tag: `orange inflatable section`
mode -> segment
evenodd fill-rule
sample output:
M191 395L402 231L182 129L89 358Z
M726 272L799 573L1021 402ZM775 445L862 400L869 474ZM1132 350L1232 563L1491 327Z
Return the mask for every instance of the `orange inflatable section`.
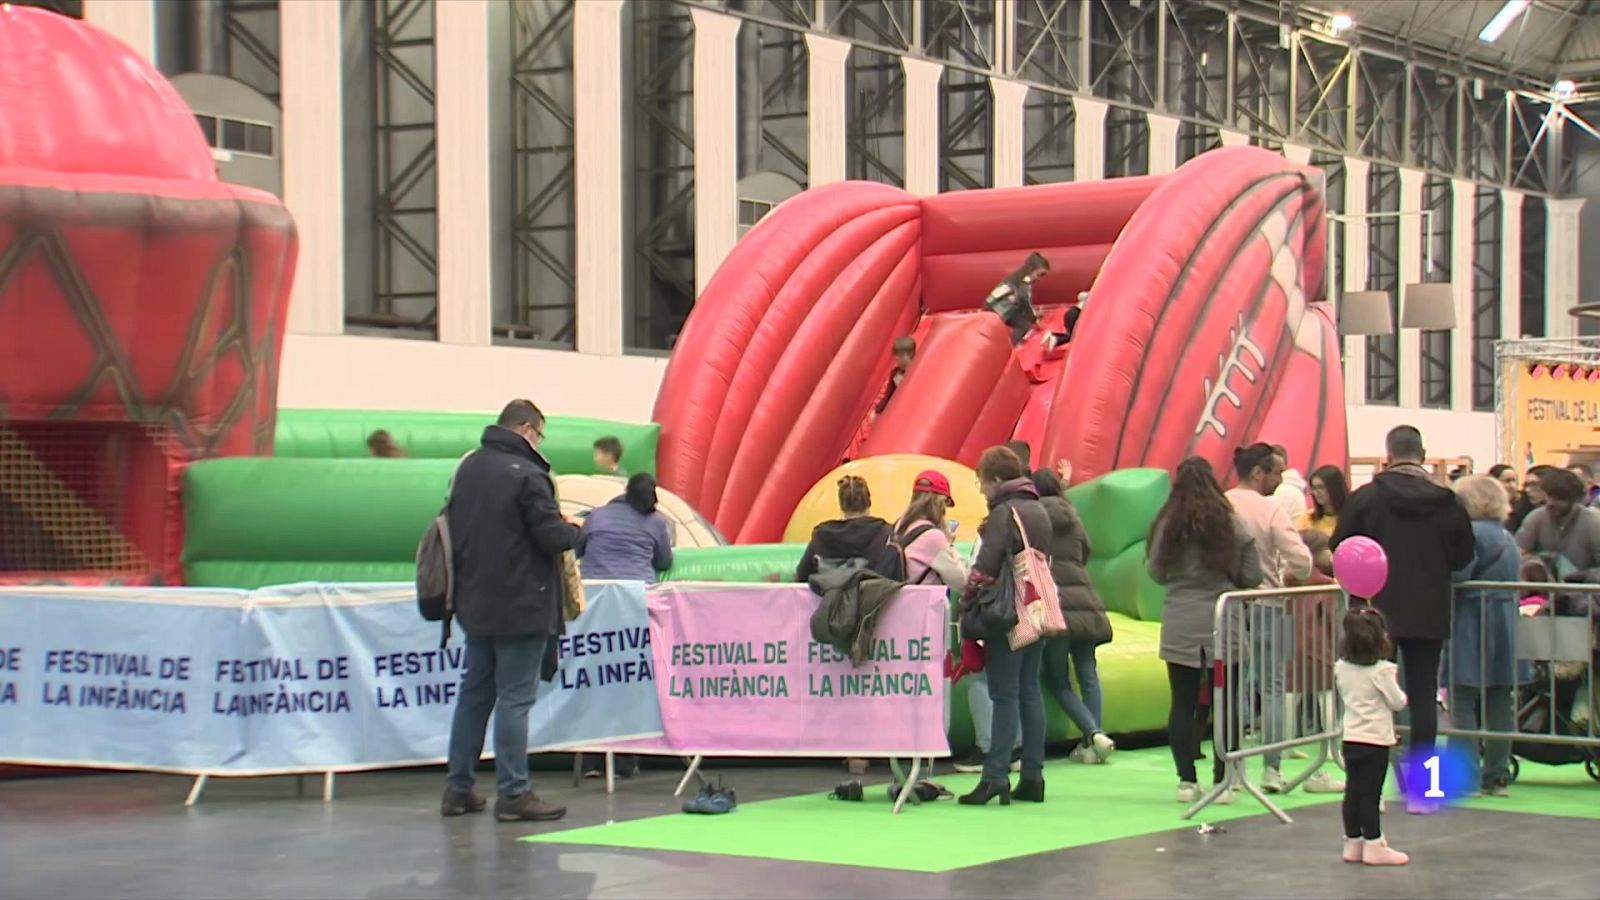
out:
M1070 459L1079 481L1133 465L1172 468L1188 454L1200 453L1223 470L1242 441L1261 439L1289 445L1295 468L1346 463L1345 422L1336 333L1323 304L1324 211L1315 173L1264 149L1245 147L1211 151L1166 176L958 192L922 198L879 184L851 183L814 188L783 204L740 241L699 299L667 370L654 416L661 426L660 478L738 543L778 540L803 492L846 457L918 453L972 464L984 448L1015 437L1029 442L1035 461ZM1052 269L1032 290L1043 328L1012 348L1009 329L982 308L987 295L1033 251L1049 257ZM902 334L920 334L920 351L881 416L872 410L892 370L891 343ZM1039 343L1083 290L1090 293L1071 345L1047 354Z

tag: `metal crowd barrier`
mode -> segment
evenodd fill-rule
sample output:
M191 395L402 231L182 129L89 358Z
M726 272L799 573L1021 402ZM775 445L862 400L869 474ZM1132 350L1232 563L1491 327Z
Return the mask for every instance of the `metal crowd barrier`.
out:
M1293 821L1248 775L1246 763L1252 758L1280 756L1296 748L1315 745L1317 749L1309 765L1284 784L1283 793L1293 792L1331 761L1338 763L1336 747L1342 732L1342 714L1332 674L1348 599L1337 586L1309 586L1228 592L1219 597L1214 614L1214 644L1211 658L1212 752L1224 765L1223 778L1182 815L1187 820L1237 785L1285 823Z
M1505 769L1489 777L1515 781L1518 757L1556 765L1582 763L1590 777L1600 782L1600 697L1596 674L1600 661L1600 584L1531 582L1469 582L1456 586L1452 640L1447 644L1439 681L1442 691L1440 733L1453 739L1452 743L1480 751L1480 765ZM1521 606L1524 597L1544 597L1542 605Z

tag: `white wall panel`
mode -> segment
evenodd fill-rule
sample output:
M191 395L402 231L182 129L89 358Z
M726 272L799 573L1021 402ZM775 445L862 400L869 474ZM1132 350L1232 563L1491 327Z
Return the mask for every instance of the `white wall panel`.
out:
M83 4L83 19L127 44L154 65L156 59L156 5L154 0L86 0Z
M1452 183L1451 262L1452 287L1456 303L1457 327L1451 342L1452 409L1458 412L1471 412L1473 403L1472 335L1473 307L1473 226L1476 183L1456 178Z
M659 357L610 356L520 347L477 347L374 337L289 335L285 340L279 387L279 406L363 409L498 410L513 397L526 396L550 414L590 416L636 422L649 421L667 360Z
M622 0L585 0L574 5L574 127L577 350L587 353L617 355L623 351L623 266L618 262L626 258L624 231L624 185L627 179L623 164L624 104L621 15Z
M805 37L808 50L808 178L811 187L846 180L847 102L847 61L851 45L846 41L809 33Z
M1176 118L1155 113L1148 113L1149 131L1149 173L1153 175L1171 173L1177 166L1177 139L1180 123Z
M1370 164L1362 159L1346 157L1344 161L1345 171L1345 221L1334 226L1344 229L1344 292L1367 290L1369 235L1368 223L1362 218L1368 211L1368 179ZM1344 342L1345 397L1351 402L1358 402L1365 397L1366 355L1366 336L1350 336Z
M904 131L905 189L915 195L932 195L938 192L939 176L939 89L943 68L940 64L907 56L901 60L905 74L905 126Z
M737 37L742 19L695 6L691 11L694 25L693 110L695 194L695 277L697 294L702 291L737 241Z
M1546 199L1547 221L1546 276L1545 283L1546 335L1550 337L1576 337L1578 332L1577 321L1570 313L1571 308L1580 303L1580 256L1581 213L1585 197ZM1517 198L1517 254L1506 256L1520 271L1520 194ZM1507 211L1511 206L1511 190L1505 192ZM1507 336L1521 336L1510 332Z
M1400 327L1404 314L1404 286L1423 281L1423 221L1421 215L1402 215L1398 220L1399 230L1398 291L1401 308L1399 319L1395 323L1398 333L1397 371L1400 407L1416 408L1421 406L1421 331L1414 329L1404 329ZM1422 209L1424 173L1420 169L1400 168L1399 173L1399 210L1414 214Z
M491 343L493 280L498 272L493 253L493 169L494 145L490 123L492 111L504 117L506 110L491 110L493 68L491 38L504 42L506 34L491 35L489 0L453 0L435 5L436 111L436 173L438 188L438 335L443 343L485 346Z
M1108 107L1104 102L1080 96L1072 97L1075 117L1073 136L1074 140L1074 181L1090 181L1105 178L1105 123Z
M1013 187L1023 185L1025 152L1024 121L1028 85L996 76L989 81L993 95L993 187Z
M281 3L279 12L280 44L279 54L282 125L280 138L285 202L295 219L298 235L298 258L287 327L292 333L332 335L342 333L344 320L345 274L343 147L339 138L343 133L341 5L337 3Z
M1521 271L1523 193L1506 189L1502 191L1502 207L1500 245L1501 291L1500 339L1521 338ZM1556 333L1559 337L1575 334L1575 322L1563 310L1560 318L1571 324L1565 326L1572 330ZM1573 222L1573 258L1576 258L1577 226ZM1547 325L1556 321L1547 313ZM1576 283L1576 270L1574 269L1574 286Z

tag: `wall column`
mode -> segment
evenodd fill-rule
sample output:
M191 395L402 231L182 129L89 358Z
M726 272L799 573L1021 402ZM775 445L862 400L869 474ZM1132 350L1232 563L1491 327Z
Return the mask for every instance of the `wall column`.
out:
M1286 159L1298 165L1306 166L1310 165L1311 150L1309 146L1290 143L1285 143L1282 152Z
M1572 338L1578 336L1578 322L1570 313L1571 308L1581 302L1580 294L1581 213L1586 197L1546 199L1547 220L1546 273L1545 283L1546 333L1548 337ZM1515 237L1516 253L1507 252L1502 265L1507 271L1520 271L1521 194L1506 189L1503 193L1506 214L1503 220L1506 228L1502 243L1509 248ZM1517 212L1515 229L1510 215L1514 193ZM1516 302L1508 304L1520 312L1520 284ZM1520 321L1517 332L1508 333L1507 337L1520 337Z
M915 195L934 195L939 191L939 156L940 136L939 113L939 88L943 65L905 55L901 60L905 74L905 116L904 120L905 190Z
M694 27L693 100L695 251L695 274L697 294L702 291L738 239L737 212L737 38L742 19L695 6L691 11Z
M846 41L809 33L805 37L808 50L808 178L810 188L846 179L847 106L847 60L851 45Z
M1424 173L1420 169L1400 168L1399 173L1399 210L1410 214L1399 217L1398 296L1400 312L1395 323L1398 335L1396 369L1399 405L1403 408L1421 408L1421 331L1401 328L1404 312L1404 292L1407 285L1423 281L1423 225L1421 216L1414 214L1422 210Z
M1344 290L1348 292L1368 290L1368 254L1370 237L1368 223L1364 218L1368 209L1368 178L1370 162L1347 156L1344 161L1345 169L1345 214L1348 218L1341 224L1344 229ZM1344 338L1345 397L1348 403L1365 403L1366 353L1366 335L1357 335ZM1342 293L1337 310L1342 312Z
M1473 254L1474 244L1473 225L1477 185L1471 181L1456 178L1452 183L1451 256L1451 278L1456 311L1457 325L1451 339L1452 409L1459 412L1470 412L1473 408Z
M449 63L437 66L437 163L439 252L438 267L438 335L442 343L485 346L491 343L492 297L500 267L495 266L493 196L492 84L494 45L505 41L491 42L491 18L489 0L456 0L435 5L435 44L437 59Z
M1102 180L1105 176L1105 121L1108 107L1106 103L1080 96L1074 96L1072 100L1075 114L1074 133L1074 181Z
M1500 244L1501 298L1500 334L1502 341L1521 338L1521 270L1523 192L1503 189ZM1552 309L1547 304L1547 327L1551 322L1567 330L1552 332L1552 336L1576 337L1576 320L1567 314L1568 304L1560 307L1559 315L1552 319ZM1577 220L1575 215L1571 223L1573 246L1572 287L1576 287Z
M574 190L576 254L576 335L579 352L616 355L623 350L623 264L625 258L623 145L624 141L621 14L622 0L585 0L574 4Z
M130 46L154 66L156 62L156 5L154 0L84 0L82 14L84 20L117 38Z
M1177 136L1180 124L1178 119L1152 112L1148 114L1149 138L1148 170L1151 175L1168 174L1177 168Z
M345 202L342 136L344 132L341 5L337 3L293 2L279 5L282 128L280 136L284 200L295 219L298 236L298 258L286 330L297 334L334 335L343 332L345 305ZM122 6L117 0L91 0L90 5Z
M1226 148L1228 147L1249 146L1249 135L1245 132L1224 128L1218 130L1221 146Z
M992 77L990 81L993 97L993 187L1014 187L1024 184L1025 148L1024 123L1028 85L999 77Z

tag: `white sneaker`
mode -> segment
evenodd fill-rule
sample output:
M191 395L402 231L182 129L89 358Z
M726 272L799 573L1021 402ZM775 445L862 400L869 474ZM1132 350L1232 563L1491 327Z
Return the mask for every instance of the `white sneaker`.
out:
M1089 746L1084 745L1076 748L1070 752L1069 757L1070 761L1082 764L1097 764L1101 761Z
M1374 866L1393 866L1406 865L1409 861L1409 855L1393 849L1388 846L1386 839L1381 838L1375 841L1363 841L1363 849L1362 862L1367 865Z
M1344 838L1342 858L1345 863L1363 863L1363 856L1364 842L1362 838Z
M1230 789L1221 792L1212 802L1216 805L1230 805L1234 803L1235 798L1234 789Z
M1305 781L1302 788L1307 794L1327 794L1342 793L1345 789L1345 783L1337 779L1325 771L1318 771Z
M1262 782L1261 786L1264 792L1271 794L1283 793L1285 786L1285 782L1278 768L1267 767L1263 771Z
M1177 791L1177 802L1181 804L1191 805L1199 800L1201 795L1199 788L1195 783L1187 782L1180 782Z
M1090 745L1099 762L1105 762L1116 749L1116 744L1105 732L1096 732L1090 739Z

